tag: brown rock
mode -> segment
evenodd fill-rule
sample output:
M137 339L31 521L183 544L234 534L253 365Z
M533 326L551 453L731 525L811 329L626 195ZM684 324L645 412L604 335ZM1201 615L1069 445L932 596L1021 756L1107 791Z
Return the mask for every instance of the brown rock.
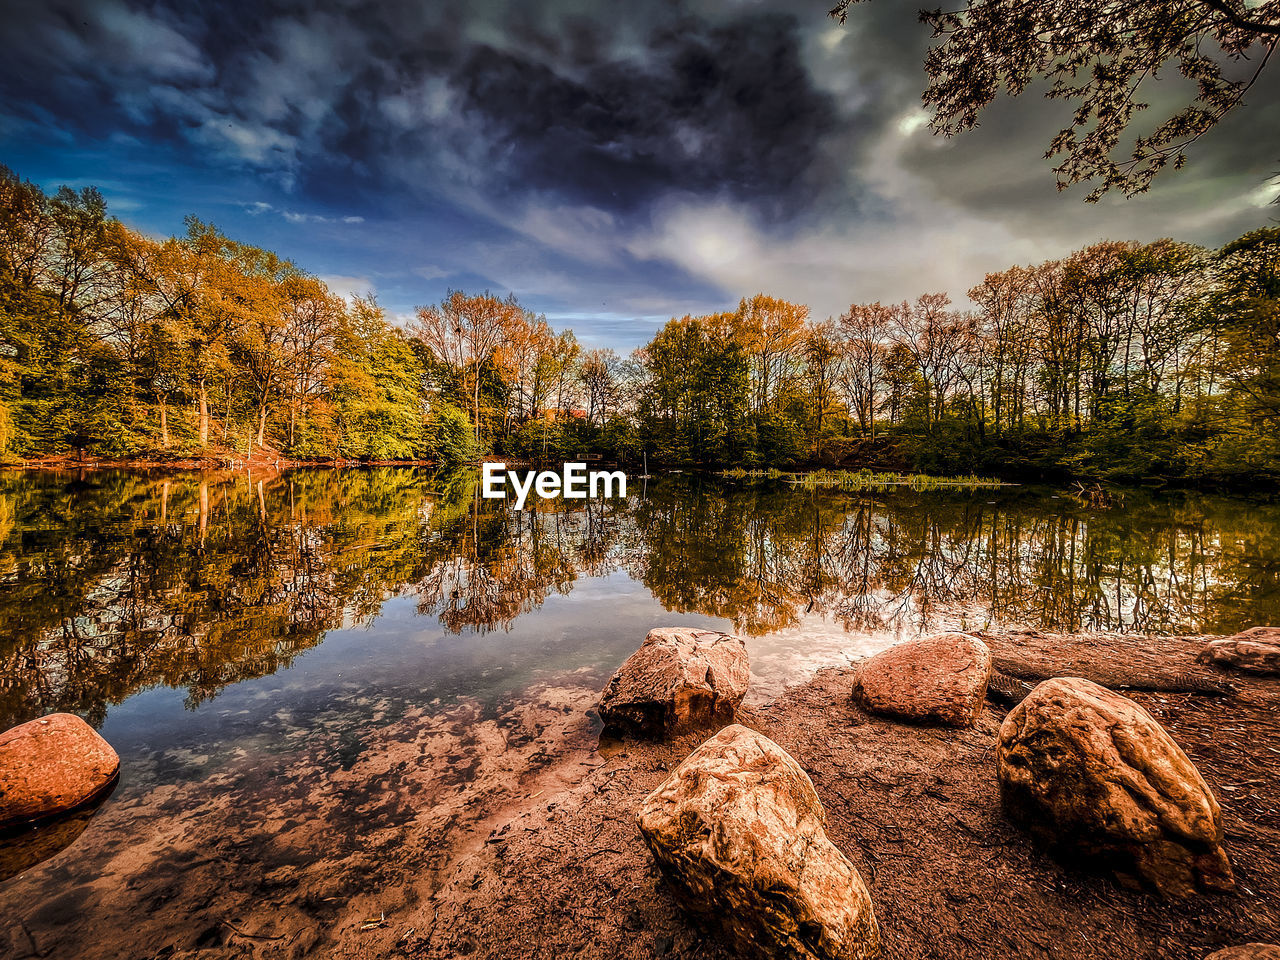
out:
M854 696L860 705L872 712L918 721L932 721L960 727L972 726L980 714L991 675L992 663L990 652L982 641L965 634L949 633L897 645L860 663L854 682Z
M1218 951L1208 956L1205 960L1280 960L1280 946L1258 943L1250 943L1231 947Z
M997 765L1003 803L1010 815L1065 852L1109 865L1126 883L1142 878L1166 895L1185 896L1200 891L1228 891L1235 888L1231 867L1223 848L1220 807L1194 765L1161 726L1138 704L1090 681L1078 678L1057 678L1040 683L1006 718L1000 730Z
M701 745L644 800L638 819L641 832L668 882L676 889L681 905L699 919L721 930L737 950L761 957L824 958L831 960L863 960L879 954L879 934L869 893L856 869L825 835L825 813L808 776L782 748L763 735L740 725L729 726Z
M53 714L17 726L0 735L0 831L74 809L92 800L112 784L119 769L118 755L90 726L78 717L70 714Z
M741 638L717 632L678 627L652 629L639 649L617 671L606 686L598 708L605 725L650 737L703 726L717 726L731 721L751 679L745 643Z
M1198 657L1198 661L1224 668L1263 675L1280 676L1280 627L1254 627L1228 638L1210 641Z

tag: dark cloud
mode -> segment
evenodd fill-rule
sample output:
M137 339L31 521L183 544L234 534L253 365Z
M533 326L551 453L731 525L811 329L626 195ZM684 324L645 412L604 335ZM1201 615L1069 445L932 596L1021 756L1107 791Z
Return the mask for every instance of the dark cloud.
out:
M254 5L245 17L204 7L202 17L183 7L64 2L16 12L10 27L32 40L0 72L11 102L51 112L66 124L98 136L112 129L221 149L249 165L323 182L340 166L385 188L386 175L418 171L422 158L435 159L443 176L468 168L489 190L538 189L606 207L632 208L672 189L723 192L769 204L793 203L821 188L833 171L823 169L819 147L836 123L832 98L816 89L802 60L797 19L791 13L755 11L715 20L665 5L656 21L626 23L638 42L620 49L609 19L576 15L557 18L523 5L490 21L487 41L483 12L466 17L467 4L407 6Z
M447 77L466 111L484 119L492 157L508 157L526 185L552 189L595 204L635 206L669 190L725 192L763 202L794 201L798 190L820 186L819 143L834 127L834 108L828 96L816 90L801 61L795 18L780 14L760 14L718 26L687 17L677 28L655 29L642 55L614 60L594 28L583 27L565 39L572 71L562 71L529 57L484 46L472 47Z

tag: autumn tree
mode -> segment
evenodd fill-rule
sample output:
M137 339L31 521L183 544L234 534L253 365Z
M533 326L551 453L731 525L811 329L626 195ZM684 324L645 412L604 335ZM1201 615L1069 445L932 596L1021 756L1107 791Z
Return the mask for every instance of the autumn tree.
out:
M743 299L733 320L736 338L752 361L752 411L759 413L775 404L790 365L802 342L805 322L809 314L808 307L763 294Z
M514 295L502 298L490 293L470 296L460 291L450 291L439 305L416 307L417 321L414 333L441 361L464 373L471 406L476 443L481 439L481 390L484 365L492 362L499 347L524 326L524 313Z
M880 389L883 381L888 335L895 322L895 306L886 306L877 301L871 304L852 304L838 321L847 361L841 369L843 387L858 421L861 432L869 438L875 438L875 419Z
M1273 442L1280 436L1280 228L1267 228L1248 233L1222 248L1215 263L1220 282L1215 305L1223 318L1222 331L1229 351L1223 361L1224 372L1241 415L1252 427L1251 432L1269 432Z
M1033 346L1032 325L1037 303L1034 293L1031 269L1011 266L1007 271L988 274L982 283L969 291L968 296L979 308L988 361L988 387L992 425L996 434L1021 429L1024 423L1029 378L1033 370Z
M592 349L584 353L581 360L579 374L585 395L588 423L604 427L612 411L616 410L621 398L619 376L620 359L612 349Z
M555 335L543 317L526 310L522 323L510 330L502 350L506 361L504 365L510 372L510 385L513 402L508 405L506 422L523 421L539 414L551 385L549 379L550 365L546 360L554 348Z
M968 331L961 315L949 309L951 302L950 297L942 293L922 294L913 304L904 303L893 314L894 331L900 342L914 359L924 391L925 430L929 432L940 419L959 372L955 355L963 346Z
M823 452L824 431L828 429L831 417L836 413L835 386L840 377L840 370L845 354L839 341L835 321L829 320L807 325L802 342L802 353L806 384L809 392L814 450L820 460Z
M746 424L750 360L739 342L718 335L715 322L692 316L670 320L637 355L646 375L641 392L638 415L655 454L660 458L688 462L727 462L740 450Z

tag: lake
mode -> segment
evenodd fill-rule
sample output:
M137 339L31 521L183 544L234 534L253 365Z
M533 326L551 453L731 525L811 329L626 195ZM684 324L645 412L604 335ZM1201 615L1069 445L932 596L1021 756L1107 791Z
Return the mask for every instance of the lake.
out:
M681 474L631 480L625 500L538 501L522 511L479 496L478 474L376 468L299 470L280 475L92 471L0 474L0 719L5 727L57 710L84 715L121 754L121 783L98 811L0 847L0 955L98 958L164 956L197 948L266 956L336 955L397 939L396 919L525 798L566 785L597 756L599 729L590 710L600 686L654 626L684 622L744 634L752 660L751 700L762 702L826 664L844 664L906 638L943 629L1015 626L1150 633L1223 633L1280 620L1280 505L1209 496L1130 492L1112 509L1094 509L1059 491L1019 488L864 494Z

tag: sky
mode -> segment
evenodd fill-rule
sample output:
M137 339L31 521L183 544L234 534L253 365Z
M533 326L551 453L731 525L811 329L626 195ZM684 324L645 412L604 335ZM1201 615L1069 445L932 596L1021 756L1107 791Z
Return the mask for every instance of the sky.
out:
M1280 67L1265 75L1247 103L1194 148L1184 171L1163 173L1146 196L1084 204L1085 187L1059 192L1044 151L1070 109L1035 90L992 105L975 131L949 139L933 136L920 105L929 30L917 22L914 4L885 0L857 6L844 27L825 16L832 0L570 2L467 0L328 0L240 3L110 0L0 0L0 162L47 188L98 186L122 221L155 236L179 233L192 213L239 240L274 249L346 294L372 292L399 319L452 290L510 292L557 327L572 327L585 345L628 350L645 342L669 317L733 308L740 298L760 291L808 304L815 318L838 315L852 302L894 301L943 290L957 300L988 271L1052 258L1101 239L1151 240L1167 236L1213 246L1273 221L1280 159ZM1187 97L1176 76L1153 89L1153 115Z

